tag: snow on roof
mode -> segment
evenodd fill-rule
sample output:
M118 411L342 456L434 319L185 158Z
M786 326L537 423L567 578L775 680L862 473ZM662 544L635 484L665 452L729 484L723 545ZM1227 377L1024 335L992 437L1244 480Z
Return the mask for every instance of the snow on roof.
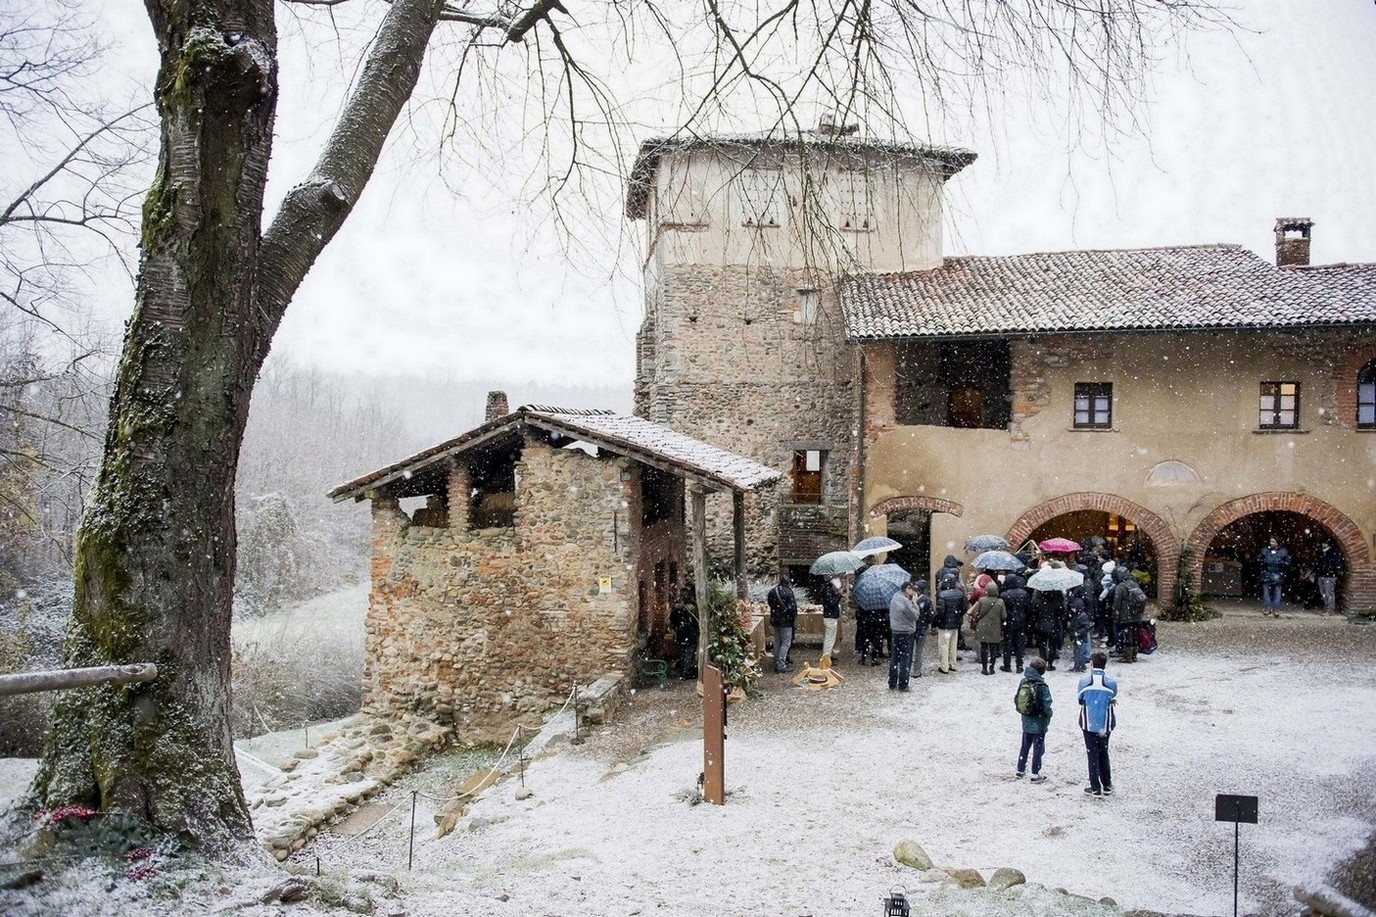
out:
M1265 328L1344 325L1376 322L1376 264L1319 266L1279 269L1238 245L1219 244L1127 250L1089 250L1003 256L950 258L933 270L902 273L852 275L841 284L849 340L1067 331Z
M334 488L328 495L334 500L363 499L368 491L402 478L409 478L431 470L479 444L516 431L525 424L574 440L582 441L612 453L663 467L685 478L715 490L751 491L774 482L781 476L779 472L743 456L719 448L638 417L601 410L567 409L544 405L527 405L445 442Z

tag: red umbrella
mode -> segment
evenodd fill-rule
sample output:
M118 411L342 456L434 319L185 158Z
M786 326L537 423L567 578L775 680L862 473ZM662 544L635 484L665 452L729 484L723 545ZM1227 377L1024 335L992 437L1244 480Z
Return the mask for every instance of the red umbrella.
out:
M1038 546L1040 550L1046 553L1069 553L1079 551L1081 547L1077 542L1064 538L1057 537L1046 540L1040 542Z

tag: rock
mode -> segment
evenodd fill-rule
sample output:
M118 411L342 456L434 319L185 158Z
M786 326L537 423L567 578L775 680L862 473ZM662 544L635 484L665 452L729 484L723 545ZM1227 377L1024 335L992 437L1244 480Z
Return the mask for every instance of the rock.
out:
M987 883L989 888L997 890L1003 890L1026 883L1026 877L1021 871L1008 867L1000 867L994 871Z
M297 750L293 753L293 757L297 759L311 759L319 756L319 751L315 748L305 748Z
M1098 899L1098 903L1112 907L1117 907L1118 904L1114 898L1110 896L1104 896Z
M515 793L515 798L518 800L525 800L531 798L534 794L533 790L528 787L519 787Z
M978 871L972 868L954 867L944 869L949 878L959 887L965 889L981 888L986 886L985 880Z
M934 866L933 862L923 848L915 841L905 839L900 841L895 847L893 853L894 859L901 864L922 871L931 870Z
M263 800L264 805L268 807L279 807L285 804L287 800L286 796L277 795L279 796L268 797Z
M918 881L925 883L939 883L949 878L943 869L933 867L918 873Z

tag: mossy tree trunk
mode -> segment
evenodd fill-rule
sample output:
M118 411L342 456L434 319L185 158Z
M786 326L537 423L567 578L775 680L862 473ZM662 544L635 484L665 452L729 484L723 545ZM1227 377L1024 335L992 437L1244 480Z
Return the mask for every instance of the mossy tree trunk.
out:
M154 683L65 692L58 697L51 731L33 790L35 805L79 804L133 813L206 846L221 847L251 834L229 732L231 620L235 559L234 478L252 387L288 303L318 254L338 230L367 183L391 126L411 92L440 11L440 0L399 0L391 4L352 97L309 180L292 190L270 228L263 232L263 203L277 95L276 36L272 0L147 0L162 59L155 92L162 128L158 169L144 207L141 263L134 311L127 327L101 467L77 540L75 605L64 646L64 666L153 661L160 671Z

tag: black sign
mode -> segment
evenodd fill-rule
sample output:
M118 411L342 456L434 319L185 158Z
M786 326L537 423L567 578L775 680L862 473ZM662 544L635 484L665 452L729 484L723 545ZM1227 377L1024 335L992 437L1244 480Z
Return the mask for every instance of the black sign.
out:
M1223 794L1216 794L1215 821L1226 821L1256 824L1258 820L1258 797L1250 796Z

